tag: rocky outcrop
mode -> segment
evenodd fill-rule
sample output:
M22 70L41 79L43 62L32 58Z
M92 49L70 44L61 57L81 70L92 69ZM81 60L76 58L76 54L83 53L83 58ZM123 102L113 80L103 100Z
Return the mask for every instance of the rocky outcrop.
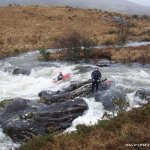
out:
M102 91L98 93L95 95L95 99L97 102L101 102L103 105L105 110L109 111L113 111L115 110L115 106L114 101L117 100L125 100L126 98L126 93L123 91L117 91L113 89L106 91Z
M108 67L112 64L114 63L112 61L104 60L106 59L102 60L96 65L99 67Z
M79 116L83 114L83 113L88 107L84 99L78 97L91 97L95 96L95 100L97 98L96 97L95 93L90 93L91 87L91 80L87 80L89 81L81 82L75 82L73 83L68 87L59 91L54 92L50 91L43 91L39 93L40 99L40 101L33 101L25 99L18 99L20 98L10 100L6 103L7 99L3 104L2 102L2 106L0 110L0 123L5 133L11 137L14 141L25 141L32 138L37 135L43 135L64 130L70 126L71 126L73 120ZM102 101L102 99L100 99L101 95L103 92L107 87L105 87L105 83L102 81L100 85L100 90L101 90L100 94L98 93L97 101ZM109 104L109 102L106 103Z
M109 64L101 64L103 63L96 65L99 67L109 67L111 65Z
M31 71L20 68L15 68L12 73L14 75L19 75L20 74L25 75L29 75L31 73L29 72Z
M48 104L54 103L57 102L61 102L65 101L69 99L73 99L79 96L86 96L90 91L91 85L91 81L85 81L87 82L79 83L75 83L71 84L68 88L64 89L61 91L54 92L48 91L43 91L39 93L40 99L41 97L40 102L42 102Z
M52 105L48 106L44 104L40 103L34 101L34 102L24 99L14 99L8 103L7 104L1 111L0 114L0 123L5 133L11 137L14 141L25 141L30 139L37 135L42 135L53 132L64 130L69 127L74 119L83 114L84 110L86 110L88 107L84 100L78 98L78 99L63 101L65 102L59 102L56 100Z
M39 93L40 101L41 102L46 103L44 104L48 104L55 103L57 99L57 102L60 102L65 101L69 99L73 99L80 96L85 97L90 97L91 93L91 87L92 81L90 80L88 80L84 82L76 82L72 83L69 87L66 88L61 91L51 92L53 91L43 91ZM102 81L99 86L99 90L102 91L107 89L107 86L105 82L103 81Z
M145 90L140 89L136 91L134 97L138 97L142 100L149 100L150 98L150 92Z

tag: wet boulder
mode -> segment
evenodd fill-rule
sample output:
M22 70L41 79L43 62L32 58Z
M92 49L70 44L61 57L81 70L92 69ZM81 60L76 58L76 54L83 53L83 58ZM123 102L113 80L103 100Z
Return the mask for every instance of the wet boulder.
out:
M75 99L77 97L90 97L91 93L91 86L92 82L91 80L87 80L87 81L82 82L78 82L70 83L72 84L68 87L60 91L53 92L49 91L43 91L39 93L40 101L41 102L49 105L53 103L67 101L65 100L71 99ZM104 81L102 81L99 85L99 89L100 91L107 90L107 83L106 85Z
M110 89L112 90L105 91L101 91L95 94L94 95L95 99L97 102L101 102L103 105L105 110L112 111L116 110L115 109L115 100L125 100L126 96L126 93L123 91L117 91Z
M19 98L15 98L17 99L5 100L0 103L4 103L4 105L2 105L0 112L0 122L7 121L9 118L14 117L16 116L17 118L19 114L22 113L23 113L31 108L28 104L29 100Z
M82 82L72 82L69 87L68 87L65 89L62 90L65 92L67 92L75 90L79 88L80 88L85 85L93 83L92 82L92 81L90 78L89 80Z
M30 75L30 71L28 70L27 70L20 68L15 68L12 72L13 75L20 75L18 74L26 75Z
M101 67L109 67L111 65L107 63L101 63L96 66Z
M147 103L150 99L150 92L143 89L140 89L135 92L133 100L132 105L136 104L140 104L141 105Z
M103 59L101 60L100 61L97 65L99 67L107 67L111 66L112 63L113 62L105 59Z
M11 103L10 101L8 105L7 103L7 105L4 110L6 111L4 112L12 112L17 110L17 111L26 109L27 105L27 101L29 100L22 99L16 98L18 99L12 100Z
M87 83L89 84L85 84L82 86L77 87L77 84L74 91L73 89L72 91L72 87L71 86L63 91L59 91L58 93L58 91L55 93L51 93L48 91L49 92L44 91L40 92L39 97L40 95L40 102L47 104L49 104L49 105L53 103L56 103L66 101L70 99L75 99L77 97L81 96L85 96L89 94L90 93L91 85L92 84Z
M48 133L59 132L57 131L62 131L71 126L73 120L83 114L83 113L88 107L86 103L83 99L79 99L69 100L62 102L54 103L49 106L39 103L35 101L31 101L23 99L15 99L4 107L0 114L0 123L5 133L13 139L13 141L17 142L21 142L26 141L33 138L35 136L40 135L44 135Z
M39 93L39 97L45 97L45 98L49 96L50 95L54 94L55 93L55 94L60 92L54 92L49 90L48 91L44 90L45 91L42 91Z
M103 64L99 64L96 66L101 67L109 67L111 65Z
M134 96L134 97L138 97L142 100L146 100L148 95L148 93L144 90L137 90ZM150 95L150 94L149 93L149 95Z

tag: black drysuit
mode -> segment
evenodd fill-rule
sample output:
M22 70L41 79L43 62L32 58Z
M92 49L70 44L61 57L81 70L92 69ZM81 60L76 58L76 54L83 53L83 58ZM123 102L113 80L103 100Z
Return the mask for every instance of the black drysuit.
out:
M96 71L93 71L91 75L92 79L92 92L94 92L95 87L96 89L96 93L98 91L100 79L101 79L101 72L98 70L94 70Z
M59 76L57 78L58 82L59 81L63 79L63 74L59 74Z

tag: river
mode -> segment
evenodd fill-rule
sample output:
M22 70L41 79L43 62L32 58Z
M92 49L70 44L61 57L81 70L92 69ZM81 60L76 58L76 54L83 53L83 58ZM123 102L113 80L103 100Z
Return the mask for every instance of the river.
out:
M57 61L53 62L43 62L37 60L38 52L31 52L25 53L15 57L6 58L0 61L0 88L1 86L0 95L0 101L7 99L19 97L20 98L24 98L32 100L36 100L39 98L37 94L43 90L49 90L56 91L66 87L71 83L69 82L78 81L85 81L89 79L93 70L94 70L95 66L94 62L87 63L81 62L76 64L69 62L61 62ZM150 65L143 66L140 64L135 63L130 65L126 64L126 65L117 63L119 64L112 64L108 67L104 67L100 68L103 78L107 78L112 81L112 86L107 92L107 96L110 98L115 96L118 97L122 97L126 99L129 103L129 108L138 107L140 103L146 103L146 101L134 97L135 92L140 89L150 91ZM83 123L81 124L91 125L95 124L103 115L106 110L105 109L101 101L95 101L94 97L89 99L84 98L87 103L89 108L84 114L73 121L72 126L65 131L70 131L75 130L75 125ZM5 135L0 128L0 144L1 150L7 150L15 147L19 145L14 143L13 143L10 138ZM64 74L71 73L71 80L56 85L52 81L59 73L61 70ZM20 67L29 70L31 70L31 74L29 76L23 75L12 75L12 72L15 67ZM107 62L107 60L102 60L103 62ZM104 93L104 98L106 93Z

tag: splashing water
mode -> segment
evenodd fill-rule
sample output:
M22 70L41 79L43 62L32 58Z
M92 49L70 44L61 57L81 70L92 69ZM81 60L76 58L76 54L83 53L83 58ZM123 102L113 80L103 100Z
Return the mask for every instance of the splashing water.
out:
M15 150L15 148L19 147L19 144L17 144L13 143L11 139L3 133L2 129L0 127L0 149L3 150ZM7 141L7 142L6 143L6 141Z
M89 109L81 116L76 119L72 122L72 126L65 131L66 132L74 131L76 130L76 126L79 124L92 125L96 124L101 117L103 116L104 110L102 103L98 102L97 101L96 103L94 98L89 98L91 99L84 98L85 101L88 105Z
M47 90L56 91L68 87L72 81L85 81L90 78L92 72L94 67L91 63L87 64L83 63L75 64L63 62L42 62L37 60L37 52L26 53L19 56L15 57L8 58L0 61L0 88L1 86L0 95L0 101L7 99L19 97L28 99L32 100L39 99L38 95L40 91ZM131 108L139 105L137 104L146 101L142 101L134 96L136 91L139 89L144 89L150 92L150 71L149 66L145 67L141 67L140 65L133 66L135 65L130 66L119 64L115 64L108 67L100 68L103 78L107 78L113 81L113 84L110 90L121 92L119 93L125 92L126 98L129 103ZM81 124L92 125L96 123L100 120L103 115L105 111L104 107L102 102L97 102L94 98L84 99L88 105L89 109L81 116L77 118L73 121L72 126L65 131L70 131L75 130L76 125ZM0 129L0 148L5 150L7 145L7 149L14 145L16 146L11 140L3 134L2 129ZM71 73L71 80L69 81L63 82L59 84L53 84L53 79L57 77L61 70L64 74ZM28 76L20 75L12 75L12 71L14 67L20 67L26 69L30 69L32 73Z

